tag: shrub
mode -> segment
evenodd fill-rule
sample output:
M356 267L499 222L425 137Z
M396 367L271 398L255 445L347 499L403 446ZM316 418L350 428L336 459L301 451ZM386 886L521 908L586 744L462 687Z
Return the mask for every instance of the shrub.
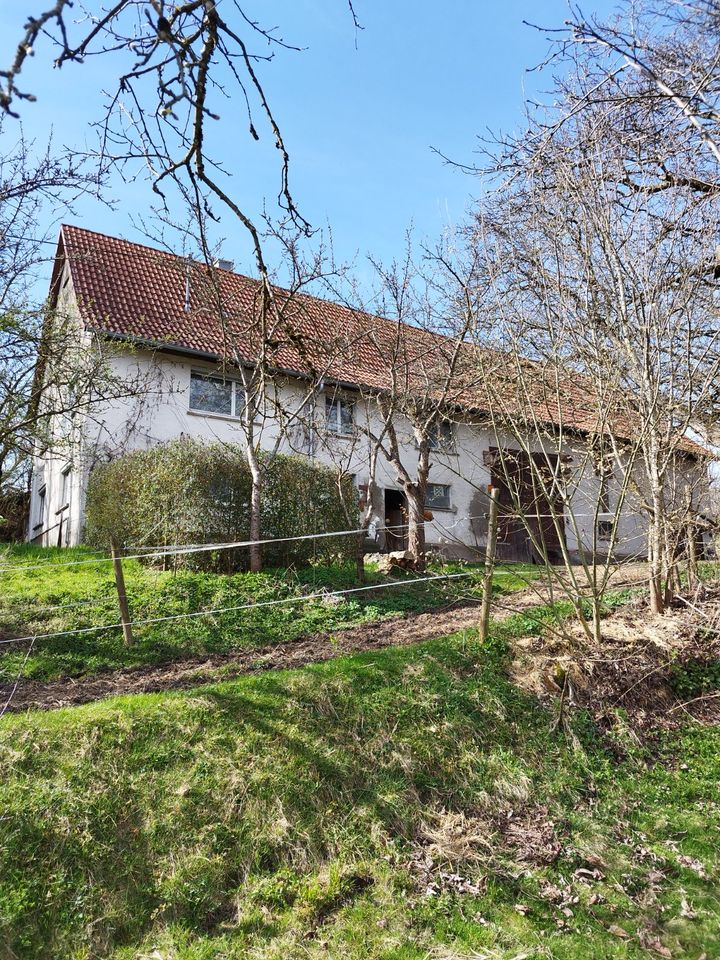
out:
M112 537L123 546L156 546L164 544L221 543L248 539L251 478L242 447L223 444L210 444L184 439L133 452L94 469L90 477L87 499L86 543L107 550ZM354 526L357 500L350 478L344 479L341 499L335 474L298 456L276 455L264 462L265 480L262 501L262 538L269 539L335 531L348 527L342 497L349 506ZM355 554L354 536L269 544L264 549L265 563L272 566L346 560ZM179 559L192 568L232 571L247 568L248 549L242 549L195 554Z
M0 491L0 542L19 542L24 540L28 514L29 502L29 491L15 488Z

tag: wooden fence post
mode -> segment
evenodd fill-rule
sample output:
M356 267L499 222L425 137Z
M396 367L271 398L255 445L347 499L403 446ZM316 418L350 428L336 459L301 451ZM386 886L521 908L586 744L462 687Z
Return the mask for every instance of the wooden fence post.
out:
M490 494L487 537L480 626L480 639L483 643L488 638L492 592L492 587L496 552L498 525L499 488L491 488Z
M697 586L699 579L697 545L696 537L697 535L697 527L691 514L686 533L687 541L687 567L688 587L689 591L693 591Z
M125 645L130 647L133 643L133 638L123 570L121 557L118 550L115 540L111 540L111 552L118 596L119 607Z

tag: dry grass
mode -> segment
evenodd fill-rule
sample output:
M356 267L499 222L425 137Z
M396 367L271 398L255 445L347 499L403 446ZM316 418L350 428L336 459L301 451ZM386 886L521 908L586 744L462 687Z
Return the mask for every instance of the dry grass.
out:
M641 726L645 723L672 725L679 721L678 711L685 708L673 683L673 672L679 666L699 658L709 662L720 657L720 634L715 625L720 622L720 590L716 587L661 616L651 613L644 598L638 598L604 618L601 643L591 642L578 622L566 621L562 631L548 631L543 635L521 637L513 641L512 680L518 687L543 699L556 698L565 706L587 708L597 720L603 719L620 707ZM706 712L704 718L714 722L714 714Z

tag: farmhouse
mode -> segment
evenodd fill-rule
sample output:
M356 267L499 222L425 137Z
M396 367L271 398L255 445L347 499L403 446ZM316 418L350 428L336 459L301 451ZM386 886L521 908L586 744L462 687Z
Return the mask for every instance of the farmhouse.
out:
M449 368L454 339L371 316L339 304L303 295L285 299L283 331L261 339L256 321L262 291L257 281L235 273L222 260L208 281L207 268L172 254L72 226L61 227L50 291L50 306L73 318L84 350L104 349L115 375L145 385L132 396L87 405L93 416L77 414L65 441L37 453L33 471L28 539L39 544L75 545L82 540L86 481L94 465L124 452L181 437L243 444L244 364L255 363L260 344L271 351L272 381L268 381L252 439L263 447L306 456L353 476L362 495L368 488L371 438L380 432L377 398L401 380L410 394L432 399L440 389L432 371ZM593 465L588 439L597 431L592 400L580 384L567 383L560 406L545 411L544 420L555 423L559 440L552 451L539 435L518 447L517 436L504 438L483 414L483 375L464 353L443 389L443 413L430 433L431 465L426 497L428 546L467 556L485 542L488 485L500 486L508 508L501 522L499 556L532 561L536 548L510 508L509 479L499 450L516 450L513 470L527 510L536 515L536 531L551 559L559 558L562 545L573 554L602 548L616 521L618 552L637 556L645 550L645 524L639 505L628 499L613 521L620 479ZM368 529L376 550L398 549L404 542L405 499L396 464L379 455L372 490L373 521ZM571 508L560 526L548 518L548 503L532 489L530 458L560 463L576 473ZM411 475L417 461L417 436L408 418L398 417L398 457Z

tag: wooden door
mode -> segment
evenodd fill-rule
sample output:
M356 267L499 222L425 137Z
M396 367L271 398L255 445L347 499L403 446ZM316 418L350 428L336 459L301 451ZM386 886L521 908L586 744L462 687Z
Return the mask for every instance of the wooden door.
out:
M532 463L529 455L519 450L505 450L502 455L497 448L490 448L491 484L499 489L498 559L543 563L546 554L551 563L561 562L564 533L562 521L559 532L552 517L553 508L544 491L542 477L548 487L552 471L557 467L557 455L532 454ZM562 503L556 498L553 511L562 518Z

